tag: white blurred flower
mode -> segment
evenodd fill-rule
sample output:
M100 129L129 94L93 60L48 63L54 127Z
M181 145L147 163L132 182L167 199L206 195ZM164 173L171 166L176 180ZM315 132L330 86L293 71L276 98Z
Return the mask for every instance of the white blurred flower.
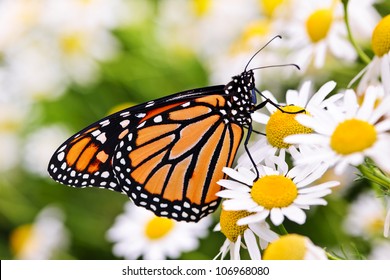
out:
M36 217L34 223L30 224L22 225L15 229L11 234L10 240L11 246L15 258L20 259L32 259L45 260L55 258L56 254L66 249L69 243L69 235L67 230L64 225L64 215L60 209L52 206L50 206L43 209Z
M383 236L386 212L384 201L380 197L376 196L374 192L369 192L360 194L358 198L350 205L348 213L344 223L344 227L346 231L352 235L356 236L360 236L368 239L370 238Z
M107 233L107 238L114 243L113 252L116 256L128 259L136 259L142 256L143 259L164 259L168 258L175 259L179 257L182 252L186 252L194 250L199 246L199 238L205 237L208 233L208 228L211 223L211 216L203 218L200 222L196 223L177 222L177 221L163 217L157 217L151 211L135 206L132 202L125 203L125 212L118 216L114 224Z
M47 177L47 165L52 155L55 150L66 138L68 134L64 128L60 126L56 126L52 125L54 126L40 128L39 130L35 131L26 137L23 155L24 165L27 170L43 177Z
M347 39L347 32L343 18L343 9L341 1L334 0L314 1L304 1L295 1L296 6L293 14L295 19L290 21L285 27L285 31L289 40L288 44L292 53L289 59L298 64L302 69L301 73L305 73L312 65L316 68L321 68L325 65L326 59L330 54L340 61L352 62L356 59L357 55L355 50Z
M16 98L28 98L35 99L59 96L72 81L81 84L87 84L96 80L99 73L99 63L113 58L118 50L118 43L116 39L111 33L112 29L118 27L126 9L125 0L39 0L35 2L30 0L13 0L0 3L0 39L0 50L3 62L2 69L5 73L8 89ZM7 14L10 9L10 13L1 18L1 11L5 10Z

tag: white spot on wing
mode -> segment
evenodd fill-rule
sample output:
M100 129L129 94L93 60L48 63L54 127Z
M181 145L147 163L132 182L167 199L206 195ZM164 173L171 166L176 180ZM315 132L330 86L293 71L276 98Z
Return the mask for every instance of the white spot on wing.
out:
M99 135L96 139L102 143L103 144L106 142L107 138L105 134L106 133L103 133Z
M64 157L65 157L65 153L63 152L62 152L58 154L57 157L58 161L63 161Z
M157 116L153 119L155 123L158 123L162 121L162 117L161 116Z
M127 127L129 125L130 121L128 120L124 120L120 122L120 124L122 127L123 128Z

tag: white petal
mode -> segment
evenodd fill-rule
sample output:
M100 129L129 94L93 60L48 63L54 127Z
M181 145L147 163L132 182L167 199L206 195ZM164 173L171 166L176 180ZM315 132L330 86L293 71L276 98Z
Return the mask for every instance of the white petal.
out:
M289 91L288 89L285 96L286 100L286 104L293 104L298 106L305 107L305 104L302 106L303 105L299 104L299 98L298 91L289 89Z
M258 111L255 112L251 114L252 120L258 123L265 124L267 124L269 120L270 117L267 115L260 112L256 112Z
M372 91L370 92L367 91L367 92L364 96L363 104L360 107L355 117L361 120L368 120L373 111L375 104L377 96L377 93Z
M311 205L309 206L316 205L327 205L327 201L321 198L314 198L307 196L299 196L301 197L297 197L294 202L295 204L300 206L307 205L305 206Z
M226 210L249 210L257 206L257 204L251 199L231 199L223 201L223 208Z
M227 198L242 199L251 198L251 197L250 193L246 192L235 191L231 190L224 190L217 192L216 195L223 198Z
M254 223L258 222L263 221L267 218L269 214L269 210L264 210L264 211L256 213L257 214L252 215L242 218L241 219L237 221L237 225L244 225L252 223Z
M359 107L359 104L358 104L356 95L354 91L350 89L349 89L345 91L344 99L344 103L346 111L345 114L347 119L355 117L357 111Z
M327 189L340 185L340 182L336 181L329 181L331 182L326 182L318 185L305 188L301 188L299 191L300 194L312 193L315 192Z
M314 94L314 95L311 99L307 105L308 108L314 105L319 107L327 95L328 96L331 91L336 87L336 83L334 81L330 81L326 83Z
M313 145L315 144L322 145L326 145L330 142L329 137L323 135L317 134L297 134L293 135L290 135L284 138L285 143L296 144L309 144Z
M256 174L249 170L248 168L244 167L239 167L238 170L238 172L244 176L244 177L248 179L252 182L251 185L253 185L253 181L256 179Z
M233 247L230 252L231 252L231 259L234 260L240 260L240 254L241 240L241 236L240 234L237 238L236 242L232 243L234 244Z
M390 119L386 119L380 122L375 125L375 128L377 132L386 132L390 130ZM390 100L389 101L390 103Z
M220 186L222 186L227 189L239 191L243 191L250 192L250 188L242 183L227 179L222 179L217 182Z
M306 220L306 215L304 211L298 207L291 205L291 206L284 208L281 210L284 215L290 220L295 222L299 224L304 224Z
M253 184L253 180L247 178L238 172L231 168L224 167L223 170L223 172L233 179L234 179L243 183L249 186L252 186Z
M277 239L278 239L279 236L274 232L268 228L266 223L264 222L260 223L252 223L248 224L249 227L259 238L264 240L268 242L272 242Z
M256 239L253 233L250 229L248 229L244 231L244 237L247 248L251 259L254 260L260 260L261 258L260 251L257 244Z
M386 96L376 108L371 116L369 120L370 123L376 123L382 116L390 111L390 96Z
M283 223L284 219L284 216L280 208L272 208L270 212L270 218L272 222L275 226L277 226Z
M389 54L386 54L382 56L381 63L381 80L383 84L386 94L390 94L390 58Z
M326 50L327 46L326 46L325 42L320 42L314 47L316 48L315 53L314 62L314 66L318 69L323 67L325 63L326 54Z

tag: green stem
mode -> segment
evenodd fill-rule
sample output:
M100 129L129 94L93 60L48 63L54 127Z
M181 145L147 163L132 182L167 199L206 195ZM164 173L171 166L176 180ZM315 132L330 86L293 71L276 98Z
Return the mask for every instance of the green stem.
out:
M358 166L357 167L360 172L362 176L370 181L375 183L381 186L386 192L390 192L390 178L385 174L377 167L371 163L367 160L366 160L365 164L362 164Z
M348 15L348 4L349 0L342 0L343 4L344 12L344 19L348 34L348 38L351 43L352 44L361 60L366 64L369 64L371 60L363 51L358 45L352 35L352 33L350 27Z
M330 253L326 251L325 251L327 256L329 260L343 260L341 258L337 257L334 255L333 255Z
M281 234L282 235L287 235L288 233L288 232L284 226L283 224L282 224L278 226L279 231Z

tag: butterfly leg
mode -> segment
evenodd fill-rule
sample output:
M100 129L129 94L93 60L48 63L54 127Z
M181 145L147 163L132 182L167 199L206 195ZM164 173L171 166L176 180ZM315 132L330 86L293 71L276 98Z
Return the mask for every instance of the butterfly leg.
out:
M252 124L251 123L248 127L248 131L244 142L244 148L246 152L247 153L250 160L253 165L253 167L256 173L256 177L254 181L258 180L259 176L259 174L258 170L256 166L256 164L249 150L248 146L250 137L253 130Z
M265 99L264 101L259 104L255 106L255 110L262 108L268 103L272 104L275 108L284 113L290 114L294 114L303 113L307 110L303 109L295 112L290 112L283 110L281 105L274 102L266 97L256 88L255 87L255 91Z

